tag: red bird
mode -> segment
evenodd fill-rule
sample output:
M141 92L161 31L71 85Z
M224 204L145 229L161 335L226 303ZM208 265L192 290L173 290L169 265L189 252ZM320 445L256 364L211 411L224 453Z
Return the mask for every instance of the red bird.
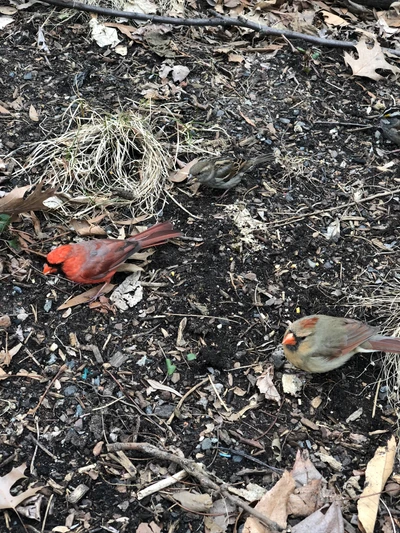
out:
M118 266L125 262L127 258L143 249L163 244L172 238L182 236L181 232L174 230L171 222L158 223L146 230L125 240L100 239L59 246L50 252L47 256L48 264L44 265L43 274L56 273L59 269L53 265L59 266L69 280L83 284L109 283L116 271Z
M286 358L295 366L303 370L314 373L320 373L329 371L344 365L355 353L380 351L385 352L400 353L400 338L380 335L376 328L354 319L321 315L312 315L297 320L287 329L282 342Z

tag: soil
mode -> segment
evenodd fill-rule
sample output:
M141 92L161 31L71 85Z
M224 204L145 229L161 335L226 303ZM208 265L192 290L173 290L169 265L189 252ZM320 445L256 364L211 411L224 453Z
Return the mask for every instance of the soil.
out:
M279 149L280 155L274 163L247 174L240 185L221 197L221 191L201 187L195 195L184 182L170 189L177 202L160 200L163 220L171 220L188 238L158 247L141 279L148 282L142 302L124 312L78 306L66 315L56 309L69 295L82 293L82 288L64 279L56 281L41 275L43 259L28 250L10 248L10 238L29 238L31 251L46 253L54 246L77 238L62 215L35 213L47 239L39 240L31 217L20 217L3 236L0 258L3 269L0 288L1 314L11 317L11 326L0 332L3 351L21 345L5 370L10 378L1 380L0 476L26 461L26 475L45 484L41 524L10 511L0 516L0 531L51 531L68 523L73 531L135 531L140 524L154 521L165 531L196 531L204 528L202 513L192 513L174 504L161 492L138 501L137 491L175 471L177 466L133 452L126 452L139 473L131 478L116 454L107 453L106 443L144 441L199 461L227 483L255 482L269 489L280 476L252 461L254 457L277 469L292 468L298 448L308 450L314 464L341 496L344 519L354 524L357 501L344 490L347 480L357 474L362 489L365 468L378 447L386 444L398 421L388 401L388 393L380 382L382 359L377 355L360 355L333 372L317 375L302 374L279 356L279 345L289 321L308 314L348 315L381 326L388 317L375 306L365 306L362 300L393 292L399 287L400 199L396 146L383 138L379 128L379 112L398 98L398 85L388 78L381 82L352 77L340 51L297 43L299 48L283 47L276 52L243 52L244 62L233 63L215 49L242 40L247 47L266 47L271 41L248 31L186 28L173 28L174 63L189 66L190 73L177 98L154 104L168 106L197 142L202 136L208 151L218 137L214 125L229 133L230 154L247 157ZM0 114L2 156L30 143L53 137L63 131L62 113L75 98L74 80L77 73L87 73L78 95L94 108L113 112L143 100L142 87L157 77L164 58L121 35L124 44L129 44L126 58L99 47L90 39L87 15L68 11L68 19L61 18L62 10L36 4L15 14L15 22L4 29L0 48L2 104L22 100L10 115ZM239 203L262 228L251 242L245 241L229 209ZM282 397L280 403L260 397L255 381L272 361L275 368L274 383ZM210 380L187 397L170 424L166 423L180 399L175 393L150 387L148 379L164 383L182 395L210 375ZM400 510L397 500L385 495L375 531L384 531L389 511L396 520ZM304 385L296 397L282 391L282 375L298 374ZM6 191L30 182L10 175L2 185ZM75 504L68 497L80 483L87 487L87 493ZM48 55L37 46L37 27L44 26ZM338 218L341 232L337 239L327 239L328 226ZM249 406L257 396L257 404L234 419L227 416ZM27 116L32 104L41 117L36 123ZM321 452L339 461L340 469L321 457ZM166 358L177 368L168 376ZM112 281L118 284L127 276L120 272ZM122 209L119 218L131 216L129 209ZM360 203L358 195L375 198ZM23 371L43 379L20 376ZM183 342L177 342L180 327L183 332ZM114 227L107 217L101 225ZM227 457L217 447L229 448ZM15 156L22 163L24 153Z

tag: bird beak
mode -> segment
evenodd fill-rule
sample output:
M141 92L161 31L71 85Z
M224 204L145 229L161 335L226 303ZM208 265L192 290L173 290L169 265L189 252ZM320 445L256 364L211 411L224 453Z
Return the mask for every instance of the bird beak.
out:
M296 339L293 333L291 332L290 332L285 335L283 340L282 343L284 345L296 345Z
M57 268L49 266L47 263L45 263L43 268L43 272L41 272L45 275L56 273L58 272Z

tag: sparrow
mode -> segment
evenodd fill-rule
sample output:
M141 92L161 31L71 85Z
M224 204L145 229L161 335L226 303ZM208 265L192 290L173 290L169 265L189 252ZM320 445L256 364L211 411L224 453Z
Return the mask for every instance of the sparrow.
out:
M394 143L400 145L400 110L390 110L384 114L380 122L380 127L382 131L384 137L388 139Z
M343 365L355 354L361 352L373 352L378 351L396 353L400 353L400 338L381 335L377 333L378 329L362 322L354 319L321 315L311 315L300 319L292 323L285 333L282 343L286 358L296 367L311 373L321 373L333 370Z
M47 275L58 271L58 267L63 271L67 278L77 283L86 284L109 283L119 265L125 262L127 258L143 249L163 244L172 238L182 236L181 232L174 230L172 222L165 222L156 224L144 231L126 239L97 239L59 246L46 255L48 264L44 264L43 273Z
M201 159L190 168L189 179L194 179L201 184L210 188L228 190L238 185L243 178L244 174L252 170L257 166L273 159L273 155L263 155L248 160L244 159L216 157L212 158Z

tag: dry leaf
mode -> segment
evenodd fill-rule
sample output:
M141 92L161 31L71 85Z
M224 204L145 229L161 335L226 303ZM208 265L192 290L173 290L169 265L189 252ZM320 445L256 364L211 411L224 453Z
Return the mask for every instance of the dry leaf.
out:
M197 158L187 164L182 168L170 174L169 179L169 181L176 183L179 183L183 181L188 178L188 176L190 169L198 160Z
M381 493L385 485L388 478L392 472L396 453L396 438L392 436L386 447L378 447L373 458L368 463L365 473L365 485L361 496L357 504L359 525L359 529L364 533L373 533L375 529L375 525Z
M58 307L57 310L61 310L76 306L81 304L90 303L91 300L96 294L99 290L100 286L96 286L75 297L68 300ZM102 294L107 294L113 290L116 284L107 284L101 291Z
M50 188L44 191L43 188L45 183L41 182L32 188L31 185L15 188L0 200L0 213L5 214L13 215L25 212L47 209L44 203L44 201L55 195L56 188Z
M334 502L329 508L327 512L323 513L320 509L292 528L292 533L310 533L311 530L314 533L341 533L345 532L343 519L340 506L338 502Z
M322 10L321 12L324 18L325 23L332 26L345 26L349 24L350 23L346 21L342 18L335 14L328 11Z
M205 528L206 533L221 533L225 532L230 524L234 524L236 519L235 515L236 513L236 509L234 505L228 500L222 498L215 501L213 505L208 512L208 516L205 516L204 519Z
M148 378L146 378L147 381L153 390L161 390L169 392L180 397L183 395L174 389L155 380Z
M280 404L281 398L272 380L274 373L274 369L271 364L259 378L258 376L256 384L262 394L264 394L266 399L272 400Z
M366 38L362 37L360 41L356 46L359 58L355 59L350 53L344 52L344 57L345 61L352 69L354 76L367 77L377 81L384 78L375 71L378 69L389 70L396 74L400 72L399 68L387 62L384 56L383 52L379 43L375 40L372 48L369 48L366 43Z
M85 221L76 220L72 220L71 223L72 226L78 235L83 236L92 236L94 235L101 236L108 235L104 229L97 225L90 224L89 222Z
M39 116L34 106L32 105L31 104L29 111L29 116L32 121L38 122L39 120Z
M173 498L177 501L187 510L196 512L207 513L212 506L212 497L208 494L199 494L193 493L186 491L182 491L173 494Z
M159 533L161 532L161 528L153 521L150 523L143 523L145 522L140 523L136 530L136 533Z
M21 479L26 478L24 474L26 467L26 463L24 463L17 468L13 468L9 473L2 477L0 477L0 509L14 509L25 500L36 494L42 487L29 488L16 496L11 495L10 490L15 483Z
M283 528L286 528L288 511L287 513L287 507L289 498L295 489L295 481L288 471L285 470L281 478L262 498L256 506L255 509L270 518ZM267 531L266 527L259 522L259 520L251 516L246 521L244 526L243 533L263 533Z

